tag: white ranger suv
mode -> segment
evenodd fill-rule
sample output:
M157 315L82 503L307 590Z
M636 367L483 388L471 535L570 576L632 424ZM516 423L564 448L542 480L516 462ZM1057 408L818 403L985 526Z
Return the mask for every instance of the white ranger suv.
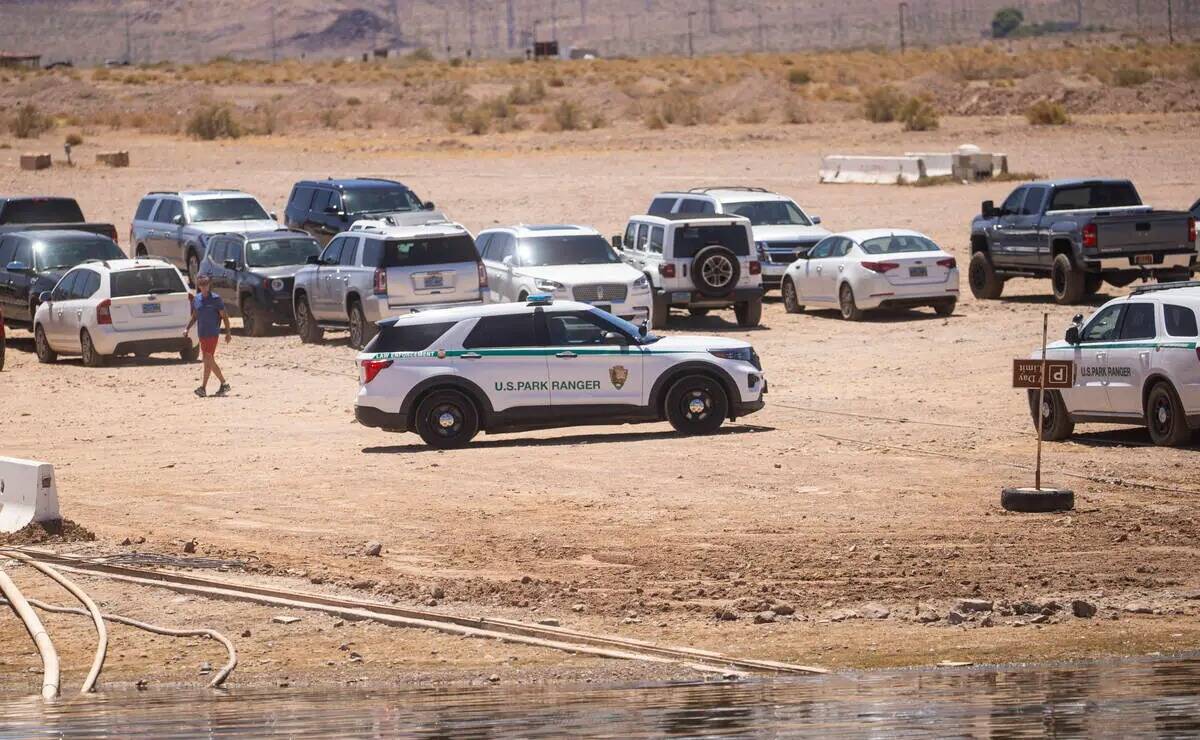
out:
M558 299L571 299L590 304L634 323L650 323L652 304L649 280L641 272L622 261L621 257L595 229L574 225L518 225L484 230L477 235L476 242L488 274L488 284L492 301L525 301L530 294L548 294Z
M737 216L703 216L671 214L663 216L645 215L631 218L623 235L615 235L612 240L615 248L622 250L624 260L645 275L653 291L652 327L665 328L672 307L687 309L694 316L703 316L713 309L734 308L738 324L744 327L758 326L761 318L763 290L760 262L753 256L750 220Z
M654 196L648 210L651 215L685 214L700 215L727 214L744 216L751 221L757 257L762 263L763 288L767 290L779 288L787 266L805 254L831 232L819 226L821 217L808 215L794 200L758 187L736 186L696 188L683 192L665 192Z
M590 305L533 295L528 302L424 312L381 323L379 334L358 357L361 386L356 399L356 419L363 425L398 432L416 432L430 446L446 448L464 446L481 430L489 433L582 425L668 421L682 434L714 433L726 419L737 419L761 409L767 384L757 355L749 344L731 339L699 336L658 337Z
M1048 345L1046 356L1050 360L1073 360L1076 369L1073 388L1046 391L1042 408L1044 440L1059 440L1071 437L1076 423L1088 422L1145 425L1154 444L1175 446L1187 444L1200 425L1200 281L1148 285L1105 304L1084 323L1079 315L1067 330L1065 340ZM1038 390L1029 391L1030 407L1036 427ZM1030 355L1037 360L1040 350Z
M191 317L191 298L178 269L157 259L118 259L86 262L66 273L52 291L44 292L34 318L35 351L40 362L54 362L59 354L80 355L85 365L95 367L103 366L111 356L130 354L144 357L152 353L177 352L184 361L193 362L199 354L194 328L187 337L183 333Z
M374 336L377 321L411 312L463 305L477 305L486 301L487 276L470 233L459 224L441 220L418 226L398 226L386 218L381 220L361 220L329 241L322 252L296 273L293 288L293 303L297 333L306 344L320 342L326 329L349 329L351 346L359 350Z

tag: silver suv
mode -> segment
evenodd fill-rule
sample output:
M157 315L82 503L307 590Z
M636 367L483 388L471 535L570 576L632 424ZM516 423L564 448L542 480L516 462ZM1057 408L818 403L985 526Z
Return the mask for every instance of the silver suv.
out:
M235 190L206 190L202 191L155 191L146 195L140 202L131 225L130 245L135 257L155 256L162 258L184 271L193 285L206 249L207 236L220 233L244 233L276 230L280 227L273 214L268 213L253 195Z
M761 263L753 257L751 224L748 219L738 216L697 216L692 214L634 216L630 219L624 234L613 237L613 246L622 251L624 261L643 272L651 284L653 296L652 328L665 328L671 307L687 309L692 316L704 316L712 309L734 308L738 325L746 327L758 326L761 318L763 293Z
M356 221L349 230L336 235L321 252L295 274L293 302L297 332L305 343L321 342L325 329L349 329L351 346L360 350L376 335L376 322L412 312L485 303L487 276L471 235L462 225L441 220L419 226L399 226L387 219Z
M763 289L779 288L788 266L797 259L804 257L817 242L830 235L828 230L820 226L821 217L807 214L794 200L759 187L737 186L694 188L685 192L664 192L654 196L647 212L652 215L685 214L697 215L726 214L744 216L751 221L757 258L762 262Z

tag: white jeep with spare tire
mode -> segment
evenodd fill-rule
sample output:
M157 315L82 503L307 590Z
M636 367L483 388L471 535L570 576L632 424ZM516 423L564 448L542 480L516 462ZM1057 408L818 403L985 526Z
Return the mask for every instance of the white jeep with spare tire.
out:
M652 314L653 328L665 328L672 308L685 309L694 316L704 316L711 310L733 308L740 327L757 327L761 318L763 294L762 265L754 256L751 222L744 217L727 215L664 214L635 216L630 219L624 234L613 237L613 246L621 252L624 260L645 274L651 285L654 304Z

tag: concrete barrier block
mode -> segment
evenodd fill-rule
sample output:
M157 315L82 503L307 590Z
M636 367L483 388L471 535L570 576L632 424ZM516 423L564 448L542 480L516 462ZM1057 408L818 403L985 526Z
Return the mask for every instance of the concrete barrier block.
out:
M953 161L954 155L951 153L918 153L906 152L905 157L915 157L923 160L925 167L925 173L927 177L943 177L953 175Z
M34 171L50 168L52 164L51 155L48 153L23 153L20 157L20 169Z
M60 519L55 476L52 465L48 463L0 456L0 532L9 533L15 532L33 522L53 521Z
M820 173L820 182L825 183L894 184L915 182L927 176L924 163L920 157L894 156L880 156L828 155L823 157Z
M97 153L96 158L96 163L106 165L112 167L128 167L130 162L129 151L116 151L114 152L107 152Z

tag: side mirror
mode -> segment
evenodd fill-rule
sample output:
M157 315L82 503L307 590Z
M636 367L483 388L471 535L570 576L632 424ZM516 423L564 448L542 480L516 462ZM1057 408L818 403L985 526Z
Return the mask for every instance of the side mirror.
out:
M983 218L988 219L994 218L997 214L995 209L994 202L990 200L982 201L981 208L981 214Z
M1080 335L1080 331L1078 326L1072 325L1066 330L1065 337L1065 341L1072 345L1079 345L1081 340Z
M818 225L822 223L822 220L820 216L814 216L816 215L812 216L811 215L811 220L814 225Z
M608 331L603 334L603 342L606 344L611 344L628 345L628 337L621 333L610 331Z
M183 225L184 219L182 214L177 214L172 217L171 223L175 225Z
M511 268L514 264L515 260L513 255L505 255L502 260L502 264L506 267Z
M339 208L333 205L329 205L324 208L324 213L333 215L337 215L339 212Z
M618 251L623 251L623 239L622 235L613 235L611 238L611 242L614 249Z
M30 272L29 266L22 262L18 261L12 261L7 264L6 269L8 272L19 273L26 273Z
M321 264L319 255L309 255L306 259L305 263L312 265L317 265Z
M433 201L427 201L422 204L422 208L427 211L431 211L435 209L435 205Z
M51 291L42 291L38 297L39 302L48 304L52 302L52 295Z
M644 337L647 335L648 331L647 323L643 322L638 326L640 336Z
M230 270L236 270L238 266L236 259L226 259L223 264L225 269Z
M278 217L277 212L269 212L269 215L271 219L277 222L278 222Z

